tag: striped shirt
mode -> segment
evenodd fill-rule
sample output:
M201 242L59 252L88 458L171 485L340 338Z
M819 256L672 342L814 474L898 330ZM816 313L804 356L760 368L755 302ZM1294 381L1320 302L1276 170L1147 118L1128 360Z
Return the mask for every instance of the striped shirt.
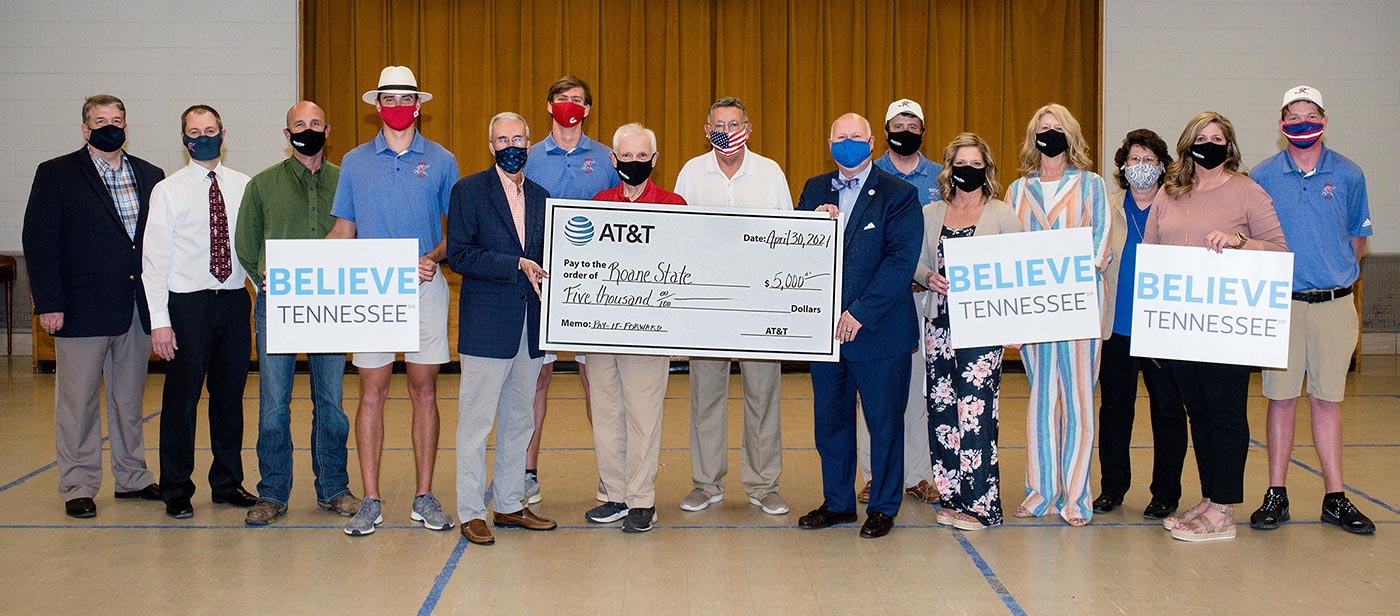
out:
M89 153L96 167L98 174L102 179L112 198L118 214L130 238L135 240L135 233L139 212L139 195L133 171L124 152L122 152L120 166L114 169L107 161L96 155L89 148Z

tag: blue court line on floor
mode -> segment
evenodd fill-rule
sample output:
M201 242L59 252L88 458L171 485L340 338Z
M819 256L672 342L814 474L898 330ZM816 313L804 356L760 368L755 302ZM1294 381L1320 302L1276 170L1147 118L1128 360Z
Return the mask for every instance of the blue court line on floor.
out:
M595 451L594 447L542 447L540 451L591 452ZM1362 443L1360 444L1343 444L1344 447L1374 448L1393 447L1400 447L1400 443ZM413 451L413 447L383 447L382 451L404 452ZM781 451L816 451L815 447L784 447ZM660 451L689 451L689 447L662 447ZM1004 450L1024 450L1027 446L1021 445L1012 446L998 446ZM1154 446L1142 445L1129 447L1135 450L1151 450ZM293 447L292 451L306 452L312 450L308 447ZM437 451L455 451L456 447L439 447ZM256 452L256 447L243 447L242 452ZM195 451L212 451L207 447L197 447ZM729 447L728 451L742 451L742 447ZM1294 448L1310 448L1314 446L1299 444ZM495 446L490 446L486 451L495 451ZM346 451L357 451L357 448L349 447Z
M1025 611L1006 587L999 579L986 561L961 531L955 531L951 534L973 562L987 583L998 596L1011 614L1015 616L1027 616Z
M15 480L0 487L0 494L12 488L16 487L41 474L57 466L57 461L55 460ZM161 413L158 411L142 418L143 424L158 416ZM102 438L101 443L105 444L109 442L110 436Z
M432 614L436 608L442 594L455 571L469 543L465 537L459 536L458 541L435 580L427 596L424 600L418 612L419 616L426 616Z
M1379 499L1359 490L1351 485L1344 483L1342 488L1385 509L1393 514L1400 515L1400 510ZM1311 473L1320 478L1323 478L1323 474L1317 470L1295 458L1290 457L1290 462L1295 465ZM1256 447L1267 450L1267 445L1251 437L1250 444Z

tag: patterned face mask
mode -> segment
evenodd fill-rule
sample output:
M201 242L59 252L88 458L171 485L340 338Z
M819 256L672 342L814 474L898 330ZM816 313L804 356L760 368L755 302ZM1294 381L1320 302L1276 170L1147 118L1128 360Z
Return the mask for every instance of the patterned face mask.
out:
M1122 167L1125 178L1131 187L1141 190L1154 186L1164 171L1161 165L1150 165L1146 163L1141 163L1134 165Z

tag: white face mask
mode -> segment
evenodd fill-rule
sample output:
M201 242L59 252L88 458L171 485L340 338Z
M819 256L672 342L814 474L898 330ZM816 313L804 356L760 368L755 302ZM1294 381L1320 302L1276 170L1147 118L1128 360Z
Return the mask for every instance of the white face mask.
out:
M1135 165L1122 167L1125 178L1131 187L1141 190L1155 186L1164 171L1161 165L1150 165L1146 163L1140 163Z

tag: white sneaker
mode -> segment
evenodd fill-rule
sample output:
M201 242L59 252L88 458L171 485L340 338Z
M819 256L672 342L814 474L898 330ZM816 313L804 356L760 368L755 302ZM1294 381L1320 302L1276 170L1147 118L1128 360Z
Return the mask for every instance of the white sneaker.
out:
M526 505L532 505L542 502L541 487L537 476L527 473L525 476L525 487Z
M789 507L785 500L775 491L764 495L760 498L750 496L749 501L752 505L760 507L764 513L772 515L781 515L789 513Z
M723 498L723 493L715 494L711 494L700 488L696 488L681 501L680 507L686 511L700 511L715 503L721 502Z

